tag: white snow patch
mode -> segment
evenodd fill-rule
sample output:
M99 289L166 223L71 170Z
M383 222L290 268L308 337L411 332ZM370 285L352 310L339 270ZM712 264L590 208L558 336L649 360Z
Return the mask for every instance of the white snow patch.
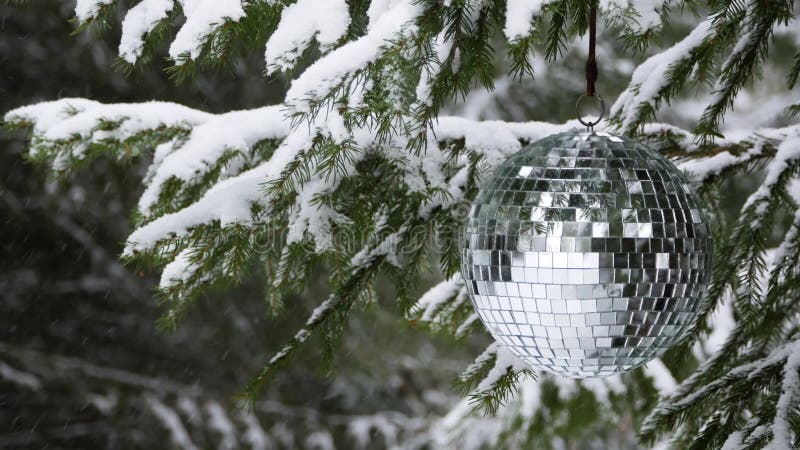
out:
M96 17L102 7L112 4L115 0L77 0L75 10L76 17L79 22L85 22Z
M194 60L199 56L203 43L212 31L226 21L237 21L245 15L241 0L183 0L183 11L186 21L176 35L169 49L169 54L178 66L185 62L178 58L185 54Z
M115 407L118 405L119 399L118 395L113 391L106 395L90 394L87 396L90 403L101 413L105 415L110 415Z
M736 321L734 315L733 300L730 296L726 296L719 307L708 319L707 323L710 325L711 332L701 340L695 343L693 350L694 355L699 361L703 361L721 349L730 334L734 329L736 325Z
M735 156L726 150L709 157L703 158L691 158L680 161L676 164L680 169L684 171L695 181L702 181L712 176L720 174L723 170L738 163L746 161L761 154L763 147L763 141L759 141L745 152ZM719 145L725 145L724 140L720 140Z
M7 122L29 122L33 124L33 129L34 133L41 134L45 133L48 129L70 117L87 109L96 107L103 104L98 102L81 98L65 98L53 101L47 101L21 107L11 110L5 114L4 119Z
M373 415L371 416L364 416L358 417L349 422L347 426L348 433L356 442L359 448L367 448L371 440L371 432L374 430L383 437L387 448L394 448L396 444L399 431L397 425L393 423L385 417L381 415Z
M393 3L391 9L380 15L378 20L370 23L367 34L356 40L342 46L321 58L294 81L286 95L286 103L296 112L309 112L311 100L325 97L331 90L335 88L349 75L361 69L369 63L378 58L382 46L390 39L403 31L408 31L415 26L411 23L422 11L422 6L411 0L404 0Z
M460 274L455 274L446 280L439 283L424 293L416 303L415 308L423 311L420 321L430 322L434 319L434 315L441 307L444 304L458 294L464 286L462 279Z
M636 0L630 2L631 7L635 10L638 16L637 20L638 26L638 31L641 32L654 28L660 25L661 21L661 13L664 3L669 3L662 0Z
M520 371L528 368L527 364L518 358L506 347L498 345L496 348L496 362L485 378L479 383L475 390L477 392L481 392L490 389L494 383L498 381L502 376L506 374L509 368L515 371Z
M200 267L191 260L191 256L195 249L190 247L183 250L169 263L165 266L162 272L159 284L159 288L165 290L187 281L195 272Z
M510 42L526 37L533 31L533 18L540 15L544 6L548 2L545 0L508 0L507 3L506 17L504 31L507 38Z
M191 227L219 220L221 226L233 224L248 224L252 222L251 206L264 200L263 184L279 177L286 165L302 150L311 146L311 137L307 132L290 134L275 151L270 159L252 169L220 182L206 192L200 200L176 212L162 216L134 231L129 237L123 255L132 255L135 251L150 248L160 240L172 234L183 236Z
M144 39L146 34L152 31L159 22L166 19L174 4L173 0L143 0L131 8L124 17L122 24L121 38L119 46L119 56L126 61L132 64L141 56L144 45Z
M106 104L80 99L63 99L55 101L39 103L10 111L6 116L6 120L26 119L35 123L34 131L40 133L43 138L50 140L62 140L77 136L94 142L105 139L123 140L144 131L155 129L162 126L195 126L207 120L213 115L170 102L156 102ZM111 130L97 130L98 125L102 122L119 122L118 126Z
M346 32L350 23L350 16L347 3L343 0L300 0L284 8L281 15L281 19L276 30L270 37L266 45L265 58L268 69L272 72L279 70L287 70L293 67L303 52L315 37L324 52L333 47Z
M266 139L282 139L289 133L290 125L284 115L280 106L268 106L252 110L235 111L210 117L207 121L193 128L191 134L185 142L174 142L158 147L153 166L147 180L148 184L137 205L142 213L149 214L158 200L164 183L173 178L188 182L200 177L216 165L220 157L228 150L248 151L257 143Z

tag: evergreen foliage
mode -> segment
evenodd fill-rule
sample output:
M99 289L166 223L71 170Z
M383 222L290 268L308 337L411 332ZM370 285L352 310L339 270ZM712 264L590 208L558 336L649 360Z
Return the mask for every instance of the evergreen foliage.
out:
M131 7L123 24L120 64L132 69L155 60L159 42L170 42L171 75L183 82L201 67L229 67L243 54L267 45L267 74L283 71L295 76L281 105L215 115L168 103L104 104L82 99L63 99L16 109L5 116L7 126L31 128L30 159L50 166L54 175L67 178L95 158L152 158L135 218L138 228L128 239L123 258L148 267L164 267L160 286L165 326L174 327L209 286L236 283L263 267L271 287L265 294L268 311L279 316L285 295L304 290L321 266L329 271L330 293L279 353L270 358L244 391L245 398L255 399L278 369L304 348L315 344L330 361L352 312L375 302L375 285L390 279L397 293L397 311L419 324L459 335L479 329L458 275L457 232L485 172L530 141L577 124L479 122L440 114L445 107L477 90L494 88L499 66L517 79L533 76L536 52L555 65L587 27L590 2L579 0L538 1L533 9L519 1L421 0L328 0L341 20L312 20L314 0L169 2L144 0ZM668 442L675 448L786 448L800 444L800 354L797 332L800 244L800 214L784 214L798 209L797 179L800 169L800 126L753 129L725 137L720 126L738 94L756 79L767 59L777 28L795 25L794 1L666 1L658 5L602 1L600 15L622 46L635 54L650 53L612 108L611 126L653 144L689 173L711 206L717 243L712 284L691 337L662 360L617 380L576 383L539 376L493 345L458 378L472 405L504 418L478 442L550 446L554 437L565 439L577 428L591 433L625 416L645 443ZM659 110L690 88L707 86L714 93L692 131L651 122ZM759 169L767 175L731 221L719 211L726 182ZM733 309L737 323L713 354L694 351L714 333L715 310ZM79 27L104 25L116 3L110 0L78 1ZM687 36L660 52L654 50L667 28L681 17L693 25ZM419 275L437 267L446 279L419 298ZM453 412L460 424L443 424L452 443L470 422L465 409ZM794 87L800 71L800 58L786 68L788 90ZM637 393L662 393L659 405L643 404ZM507 404L516 391L538 401ZM598 413L591 420L573 412L584 408ZM291 14L291 8L304 8L310 16ZM671 392L663 378L679 380ZM797 112L797 104L788 103L786 113ZM571 425L554 426L557 416ZM276 56L270 48L288 49Z

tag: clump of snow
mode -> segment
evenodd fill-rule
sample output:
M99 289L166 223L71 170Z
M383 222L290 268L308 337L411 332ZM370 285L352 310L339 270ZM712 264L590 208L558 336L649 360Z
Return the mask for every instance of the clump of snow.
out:
M235 177L222 181L209 190L200 200L181 210L160 217L134 231L128 238L124 252L124 256L131 256L137 251L151 248L159 241L171 235L181 236L186 234L191 227L216 221L222 226L234 224L248 224L252 222L251 206L262 198L262 185L273 177L269 176L285 167L276 160L271 160Z
M45 139L52 141L69 139L77 136L92 142L108 139L124 140L144 131L153 130L163 126L195 126L213 117L213 115L171 102L156 102L107 104L81 99L69 98L30 105L13 110L6 114L5 119L11 122L21 120L33 123L35 132ZM99 130L98 126L104 122L119 122L112 130Z
M533 31L533 19L541 14L543 8L547 1L545 0L508 0L507 5L504 32L507 38L511 42L526 37Z
M749 160L762 154L766 141L763 135L756 135L752 146L746 151L738 155L734 155L728 151L723 151L715 154L709 157L695 158L688 158L677 162L676 166L685 172L695 181L702 181L712 176L720 174L723 170L729 167ZM735 142L723 138L718 140L718 145L732 144Z
M134 231L128 238L124 253L131 256L135 251L151 248L160 240L172 235L182 236L193 226L219 221L220 227L232 224L248 224L252 222L251 208L255 202L266 207L263 189L265 183L278 179L286 166L302 151L312 145L312 131L304 127L300 127L286 137L274 152L270 159L247 171L219 182L210 189L196 202L176 212L162 216Z
M191 255L196 250L190 247L183 250L169 263L163 268L159 286L162 289L168 289L188 280L191 275L200 267L191 260Z
M515 371L520 371L528 368L527 364L515 356L510 350L503 346L499 345L494 348L496 361L494 365L485 378L482 379L475 389L476 392L481 392L490 389L500 378L506 374L509 369Z
M143 0L128 11L123 19L122 26L121 38L119 46L119 56L126 61L132 64L140 57L144 46L144 39L146 34L153 30L158 23L167 18L174 5L173 0Z
M336 222L343 223L348 222L348 217L338 213L330 206L323 204L319 204L314 200L320 195L331 192L335 187L321 177L315 177L304 183L297 197L295 204L290 211L287 239L287 244L301 242L306 232L310 233L314 239L316 251L320 253L333 248L332 233L332 224Z
M638 31L642 32L657 27L661 22L661 12L665 3L670 3L670 1L658 0L638 0L629 2L631 6L638 15L637 21L638 27Z
M184 16L186 20L179 30L169 48L169 54L180 66L184 61L180 57L186 54L192 59L196 59L199 55L203 44L211 32L226 21L239 21L245 14L241 0L184 0L182 3Z
M432 320L435 313L447 302L455 296L465 287L460 274L455 274L446 280L439 283L427 291L420 298L415 305L415 308L423 311L420 320L428 322Z
M112 4L115 0L76 0L75 13L79 22L85 22L96 17L102 7Z
M42 102L17 108L10 111L5 114L4 119L7 122L25 122L33 124L33 133L41 135L54 126L72 116L88 109L96 107L103 104L98 102L81 98L64 98L59 100Z
M187 182L196 178L216 165L227 149L234 149L241 152L247 152L258 142L268 139L282 139L289 133L290 125L283 115L281 106L269 106L252 110L236 111L209 117L207 121L194 127L186 141L173 142L159 146L154 162L147 179L148 186L140 198L138 206L141 212L147 215L158 200L164 183L173 178Z
M521 149L520 140L535 140L556 133L576 128L577 121L573 121L563 124L555 124L543 122L535 122L513 123L498 121L475 121L457 117L444 116L439 118L434 124L433 130L436 140L451 140L464 139L467 149L484 155L487 164L492 167L496 166L508 156Z
M350 16L347 3L343 0L299 0L283 9L278 27L270 37L266 45L265 58L268 70L273 71L291 69L314 38L325 51L336 44L346 32L350 24Z
M321 58L294 81L286 95L286 102L295 112L309 112L311 100L323 98L349 75L361 69L379 57L381 48L390 39L402 32L408 32L414 28L413 21L422 11L422 5L412 0L393 1L391 8L384 13L379 15L376 21L370 23L367 34L338 48Z
M115 391L110 391L107 395L93 394L88 394L88 400L97 411L104 415L110 415L119 403L119 397Z
M738 450L742 448L742 442L745 437L743 431L739 430L730 434L723 444L721 450Z

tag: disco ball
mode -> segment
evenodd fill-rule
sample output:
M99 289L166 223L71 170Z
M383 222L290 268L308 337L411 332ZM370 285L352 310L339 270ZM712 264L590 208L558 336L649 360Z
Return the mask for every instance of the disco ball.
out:
M635 368L660 355L679 340L693 322L710 277L712 242L702 203L680 171L659 153L636 141L607 133L573 131L550 136L533 143L503 162L481 187L467 220L461 244L462 271L471 299L480 318L496 340L534 368L575 378L610 375Z

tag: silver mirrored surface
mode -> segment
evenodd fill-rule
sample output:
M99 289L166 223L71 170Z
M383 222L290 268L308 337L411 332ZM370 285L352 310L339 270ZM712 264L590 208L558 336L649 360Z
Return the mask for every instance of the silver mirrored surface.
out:
M681 172L662 156L637 141L605 133L576 131L558 134L536 141L505 161L482 186L469 215L462 240L462 272L478 315L495 338L534 368L573 377L605 376L638 367L667 350L690 327L710 278L712 242L701 202Z

